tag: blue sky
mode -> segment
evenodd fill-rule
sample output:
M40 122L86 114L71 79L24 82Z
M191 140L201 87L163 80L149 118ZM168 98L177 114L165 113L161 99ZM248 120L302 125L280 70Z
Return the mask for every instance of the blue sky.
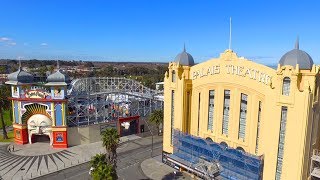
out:
M232 17L232 49L239 55L263 64L276 64L283 54L293 48L298 34L300 38L300 49L307 51L316 63L320 65L320 3L316 1L245 1L197 0L126 0L100 1L92 0L88 1L56 0L1 0L0 27L0 58L16 58L20 56L26 59L34 58L41 59L77 59L88 60L170 62L181 51L185 42L187 51L192 54L196 62L202 62L216 56L228 48L229 34L229 17Z

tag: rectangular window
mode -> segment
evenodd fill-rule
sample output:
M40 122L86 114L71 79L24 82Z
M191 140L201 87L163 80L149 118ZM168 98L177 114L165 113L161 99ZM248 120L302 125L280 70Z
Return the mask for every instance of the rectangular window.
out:
M257 128L257 132L256 145L255 154L258 154L259 138L260 125L261 117L261 101L259 101L258 117Z
M187 107L186 114L187 112L186 117L186 133L189 134L189 129L190 129L189 125L189 121L190 107L190 92L187 92Z
M172 90L171 103L171 145L173 144L174 132L174 90Z
M172 82L176 82L176 74L174 69L172 72Z
M244 142L245 136L246 124L247 108L247 100L248 96L245 94L241 93L241 97L240 110L239 125L238 138L243 140Z
M229 121L230 105L230 90L224 90L224 99L223 116L222 133L223 134L228 135L228 125Z
M208 123L207 130L212 132L213 131L213 127L214 113L214 99L215 91L213 90L209 90L209 101L208 105L209 103L208 108Z
M199 93L198 109L198 123L197 132L197 136L199 136L199 132L200 122L200 115L201 111L200 113L201 108L200 110L201 104L200 106L201 100L201 93Z
M282 179L281 178L282 171L283 157L284 152L285 134L286 127L287 115L287 107L283 106L282 105L281 114L280 128L279 139L278 149L277 162L276 171L276 175L275 179L278 180Z
M291 81L289 77L285 77L283 80L282 94L286 96L289 96L290 92L290 85Z

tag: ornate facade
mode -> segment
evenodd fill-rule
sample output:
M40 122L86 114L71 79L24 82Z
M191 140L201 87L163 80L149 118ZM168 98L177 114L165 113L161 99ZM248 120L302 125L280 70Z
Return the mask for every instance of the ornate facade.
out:
M299 49L298 41L296 47L282 57L277 68L273 69L238 56L231 50L226 50L219 57L194 65L192 56L186 56L182 59L180 53L174 62L170 62L164 80L164 133L163 150L165 154L175 154L174 130L178 130L184 133L204 139L208 142L213 142L229 149L236 149L245 155L260 157L264 163L260 178L267 179L307 179L310 175L309 169L312 150L319 148L319 66L314 65L310 55ZM241 177L246 179L244 175L235 168L231 168L230 173L222 173L224 178Z
M43 137L49 137L50 145L55 148L67 148L68 144L67 136L66 115L66 104L67 102L66 97L68 77L61 73L60 70L48 76L46 84L41 84L33 81L33 76L30 74L22 70L20 65L18 71L9 75L6 84L11 85L12 96L9 98L12 102L14 123L13 123L15 142L21 144L32 143L38 141Z

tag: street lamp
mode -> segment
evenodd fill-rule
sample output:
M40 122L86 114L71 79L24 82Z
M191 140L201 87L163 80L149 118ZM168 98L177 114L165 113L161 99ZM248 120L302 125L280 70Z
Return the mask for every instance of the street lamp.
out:
M150 126L149 125L145 119L143 117L143 119L147 126L152 136L152 140L151 153L151 157L153 157L153 136L154 136L152 131L151 130Z

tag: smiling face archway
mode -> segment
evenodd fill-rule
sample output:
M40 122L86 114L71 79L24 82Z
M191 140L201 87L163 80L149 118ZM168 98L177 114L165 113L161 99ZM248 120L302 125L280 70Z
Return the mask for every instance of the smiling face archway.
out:
M32 144L32 136L35 135L45 135L49 137L50 139L50 145L54 144L53 143L52 132L52 122L50 118L45 115L41 114L35 114L30 117L27 122L28 128L29 143Z

